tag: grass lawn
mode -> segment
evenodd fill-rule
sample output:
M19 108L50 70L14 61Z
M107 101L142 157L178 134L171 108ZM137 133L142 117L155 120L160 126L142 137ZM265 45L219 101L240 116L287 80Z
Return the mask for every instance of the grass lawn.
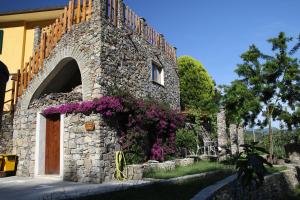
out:
M155 170L144 174L144 177L147 178L166 179L168 179L182 176L189 175L218 170L229 170L234 168L234 167L230 165L226 165L216 162L205 161L201 161L192 165L183 167L178 167L174 170L170 171L162 170Z
M82 200L141 200L186 200L190 199L195 195L202 189L206 187L215 183L216 182L225 178L233 173L233 171L229 169L223 170L213 175L186 181L181 183L173 184L165 184L155 183L151 185L143 187L138 188L134 188L122 191L118 191L104 194L105 195L92 196L79 199Z

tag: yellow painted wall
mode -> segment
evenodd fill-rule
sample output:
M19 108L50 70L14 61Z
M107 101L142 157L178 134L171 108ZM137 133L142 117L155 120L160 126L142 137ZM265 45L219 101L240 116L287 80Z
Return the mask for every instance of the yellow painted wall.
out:
M18 26L3 28L0 27L0 30L4 30L3 39L3 43L2 54L0 54L0 60L7 66L10 73L16 73L19 68L21 67L23 55L23 48L25 28L23 24L23 26L18 25L20 26Z
M18 69L20 69L22 63L23 55L23 46L25 38L24 39L25 28L24 23L20 24L16 24L12 27L0 28L4 32L3 35L3 43L2 54L0 54L0 59L7 67L9 71L9 73L16 73ZM7 87L6 90L12 89L11 88L12 84L12 80L7 83ZM11 93L7 93L5 97L5 101L11 99ZM9 110L10 108L10 104L5 104L4 106L4 110Z
M3 43L2 54L0 54L0 59L7 67L10 73L10 74L17 73L17 70L21 68L21 65L25 66L25 63L29 61L29 57L33 55L34 39L34 35L35 27L43 28L54 22L54 20L46 20L42 21L38 21L26 23L27 22L0 23L0 30L4 30L3 39ZM12 87L12 81L10 80L7 84L6 90L10 90ZM7 93L5 97L5 101L10 100L11 98L11 93ZM10 104L4 104L4 110L10 110Z

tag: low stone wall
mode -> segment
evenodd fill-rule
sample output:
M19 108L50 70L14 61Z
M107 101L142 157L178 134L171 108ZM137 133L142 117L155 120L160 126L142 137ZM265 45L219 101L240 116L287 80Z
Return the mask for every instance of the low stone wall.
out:
M2 117L2 121L0 131L0 154L10 154L12 153L13 143L13 115L10 113L5 113Z
M292 162L295 163L300 164L300 144L294 143L290 143L292 144L288 144L284 146L287 158Z
M130 180L141 180L143 177L144 172L148 172L152 170L174 170L175 168L176 167L181 166L185 166L190 165L194 163L194 159L192 158L187 158L183 159L177 159L172 161L168 161L160 163L156 161L150 161L147 163L142 164L138 165L128 165L127 168L127 178Z
M230 177L219 182L214 185L208 187L203 190L196 195L192 200L201 200L205 199L218 200L251 200L253 199L258 200L262 200L271 199L273 200L286 198L286 195L294 189L299 183L298 176L299 178L299 167L295 166L289 166L289 169L282 172L273 174L265 177L265 181L264 185L258 188L252 188L244 189L241 184L237 182L236 178L232 179Z

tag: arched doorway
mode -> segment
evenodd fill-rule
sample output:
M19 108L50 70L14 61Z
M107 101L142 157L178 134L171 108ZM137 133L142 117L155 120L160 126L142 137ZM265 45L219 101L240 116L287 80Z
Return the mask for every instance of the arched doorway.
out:
M64 156L64 115L59 114L45 117L40 112L37 115L36 142L36 153L35 174L36 176L43 175L55 175L63 178ZM57 95L58 99L55 98L55 102L51 100L52 103L57 104L61 103L60 98L66 100L73 89L82 84L80 69L75 59L69 57L63 59L56 65L54 69L39 86L33 95L31 101L48 102L44 100ZM52 106L51 104L45 103L46 106ZM30 103L29 109L31 109L31 105Z
M5 64L0 61L0 128L1 126L3 110L5 95L6 85L9 78L9 72Z

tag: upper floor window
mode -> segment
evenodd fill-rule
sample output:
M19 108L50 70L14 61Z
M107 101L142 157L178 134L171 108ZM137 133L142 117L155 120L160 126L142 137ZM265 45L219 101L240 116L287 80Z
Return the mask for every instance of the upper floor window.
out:
M160 66L153 62L152 63L152 81L153 81L159 84L164 85L164 69Z
M0 54L2 54L3 40L3 32L4 34L3 30L0 30Z

